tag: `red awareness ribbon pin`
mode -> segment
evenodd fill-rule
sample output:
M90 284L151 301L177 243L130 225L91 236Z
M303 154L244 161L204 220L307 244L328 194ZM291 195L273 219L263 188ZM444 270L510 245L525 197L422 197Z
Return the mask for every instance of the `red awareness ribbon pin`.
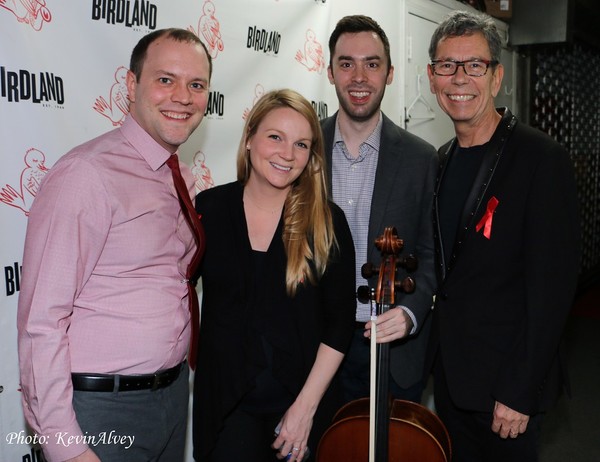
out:
M495 210L499 203L498 199L493 195L489 200L487 204L487 208L485 213L482 218L476 226L476 231L479 232L483 227L483 234L487 239L491 239L491 232L493 216Z

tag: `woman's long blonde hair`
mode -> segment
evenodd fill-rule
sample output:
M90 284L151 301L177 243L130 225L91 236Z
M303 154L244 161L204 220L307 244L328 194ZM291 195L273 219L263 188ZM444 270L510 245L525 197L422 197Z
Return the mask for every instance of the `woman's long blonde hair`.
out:
M266 93L256 103L247 117L242 138L239 145L237 159L237 178L244 186L250 177L251 167L250 153L247 147L248 140L255 134L260 123L272 110L280 108L290 108L301 114L308 122L312 131L311 150L307 165L290 189L284 205L284 218L283 241L287 256L286 283L287 294L294 296L299 284L309 281L314 284L319 277L325 272L331 248L336 244L330 209L327 202L327 194L325 176L324 144L319 120L311 104L301 94L289 89L282 89ZM311 261L315 269L311 270Z

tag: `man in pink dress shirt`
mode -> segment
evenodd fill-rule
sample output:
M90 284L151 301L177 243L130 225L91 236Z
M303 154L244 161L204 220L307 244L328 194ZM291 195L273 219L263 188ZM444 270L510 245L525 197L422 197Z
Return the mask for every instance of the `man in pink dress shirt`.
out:
M133 50L127 82L131 111L122 126L75 148L60 159L46 176L30 212L24 255L24 275L18 309L18 343L24 413L48 461L183 461L189 391L186 361L191 329L185 271L196 249L195 239L181 211L170 168L164 163L201 123L207 104L211 64L206 48L194 34L180 29L157 30L142 38ZM193 177L187 165L179 164L191 197L195 196Z

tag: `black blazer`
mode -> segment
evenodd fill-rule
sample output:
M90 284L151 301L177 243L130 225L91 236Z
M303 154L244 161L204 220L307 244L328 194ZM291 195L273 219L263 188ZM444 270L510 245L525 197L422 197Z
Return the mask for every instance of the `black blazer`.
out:
M456 139L440 148L441 162L434 203L436 254L439 283L427 363L429 370L439 350L451 396L457 406L465 409L492 412L495 400L528 415L547 409L556 399L566 379L565 368L559 354L560 339L576 288L580 257L580 224L577 195L572 164L566 151L546 134L518 122L508 109L503 109L503 117L491 140L462 213L460 226L449 261L445 261L439 221L438 193L444 180L445 168L456 144ZM477 226L483 219L491 199L499 201L492 216L489 238Z
M285 316L290 326L282 329L278 347L273 355L273 375L295 396L303 386L314 363L319 345L322 342L344 354L349 346L354 330L355 299L354 246L344 213L333 202L331 206L338 249L333 251L327 270L316 286L308 284L300 288L294 298L290 299L285 292L285 279L286 257L282 237L282 219L266 254L260 289L256 288L252 255L243 206L243 188L239 182L235 182L202 191L196 198L196 209L201 216L206 238L206 249L200 270L202 278L202 306L197 365L194 383L193 424L194 456L196 460L203 460L213 447L226 415L231 412L251 386L254 378L248 371L248 353L256 340L255 331L251 331L250 326L255 305L263 300L272 305L274 316ZM314 450L321 434L328 426L339 404L334 392L336 385L335 381L323 398L315 416L308 447Z
M412 274L416 282L416 291L411 294L400 294L398 304L407 306L416 315L418 331L408 338L391 343L390 352L390 369L395 382L405 389L417 383L422 377L431 316L428 316L432 308L435 278L432 222L431 217L434 182L438 164L435 148L423 140L396 125L382 113L383 121L379 154L369 221L369 239L368 261L379 267L380 261L380 252L374 244L376 238L383 234L385 227L394 226L405 245L401 256L412 254L418 258L418 269ZM322 121L327 162L329 186L332 178L331 166L333 143L337 113ZM369 285L375 287L377 276L370 278Z

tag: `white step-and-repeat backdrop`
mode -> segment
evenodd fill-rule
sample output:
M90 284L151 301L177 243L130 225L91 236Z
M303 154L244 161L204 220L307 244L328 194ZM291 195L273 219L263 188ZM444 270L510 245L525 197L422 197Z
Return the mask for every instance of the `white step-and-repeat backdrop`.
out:
M362 13L374 17L389 34L393 53L398 51L402 2L395 0L360 1L352 0L0 0L0 221L1 227L0 260L4 282L0 299L0 461L7 462L44 460L38 449L31 446L21 409L16 344L16 313L22 272L21 263L28 212L43 177L60 156L76 145L120 125L127 111L125 77L132 48L143 35L155 29L175 26L190 29L197 33L209 48L214 64L209 106L202 125L181 149L182 158L192 167L199 190L235 179L235 153L246 113L262 93L275 88L290 87L302 93L311 101L320 117L332 115L338 107L335 94L327 79L328 37L336 21L346 14ZM388 89L386 98L393 109L386 113L401 112L398 105L399 83Z

